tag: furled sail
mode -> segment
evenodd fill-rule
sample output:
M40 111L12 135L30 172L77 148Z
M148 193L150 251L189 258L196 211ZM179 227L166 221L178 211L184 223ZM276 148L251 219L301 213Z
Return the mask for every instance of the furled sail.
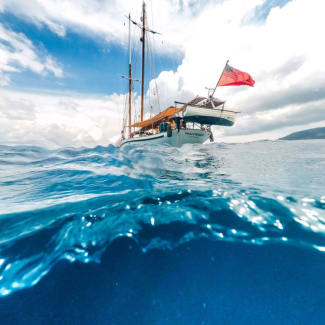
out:
M181 109L182 108L170 107L165 110L161 112L155 116L147 120L133 124L131 127L141 128L145 128L149 126L151 126L165 119L168 119L172 117L173 115L178 113Z

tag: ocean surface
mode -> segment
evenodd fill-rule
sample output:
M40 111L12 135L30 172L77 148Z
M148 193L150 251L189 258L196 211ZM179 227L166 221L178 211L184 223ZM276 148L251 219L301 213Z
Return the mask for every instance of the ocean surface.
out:
M112 146L91 148L67 148L56 150L24 146L0 146L0 324L248 324L325 324L325 140L307 140L303 141L262 141L243 144L212 143L203 145L186 145L180 148L159 145L138 147L127 146L121 149Z

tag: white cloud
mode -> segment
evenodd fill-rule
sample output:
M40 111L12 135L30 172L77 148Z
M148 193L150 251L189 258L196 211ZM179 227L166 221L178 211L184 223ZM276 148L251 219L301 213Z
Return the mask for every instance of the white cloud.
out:
M282 7L274 7L264 22L254 23L254 12L264 4L267 0L252 0L240 1L236 0L196 2L188 0L166 0L147 4L148 15L153 17L155 23L150 26L163 33L163 39L169 42L164 44L168 54L179 55L180 51L185 57L176 72L168 71L162 72L156 81L159 87L161 109L173 104L174 100L185 101L198 94L204 95L206 86L214 86L227 59L230 59L230 64L239 69L250 73L256 81L255 87L221 87L217 89L216 96L227 100L228 107L242 112L237 123L233 128L223 128L221 140L240 141L258 139L274 135L283 136L285 132L325 122L323 111L325 103L325 48L321 33L325 28L325 21L322 16L325 10L325 2L321 0L293 0ZM129 1L93 0L67 1L31 0L23 4L18 0L3 0L0 6L0 11L8 11L41 26L46 25L55 33L64 37L69 30L125 45L127 40L127 27L123 23L124 15L130 11L134 18L139 19L142 0ZM119 110L114 113L114 121L110 120L110 112L106 115L102 109L97 115L89 109L94 105L110 107L111 99L91 99L66 98L60 101L54 96L43 96L39 105L37 95L33 100L37 124L36 130L40 127L40 134L46 138L48 143L56 141L60 144L80 144L93 145L104 142L115 133L119 132L120 113L123 106L123 100L118 96L118 103ZM60 70L52 60L44 60L42 68L60 77ZM53 107L49 114L54 122L50 125L46 123L40 112L49 105ZM0 74L18 67L0 58ZM34 71L41 71L39 60L27 60L28 68ZM46 136L46 131L53 135L61 131L62 138ZM58 105L61 114L55 113L54 105ZM151 85L153 93L155 84L152 80ZM9 80L3 79L2 84L6 84Z
M3 90L0 100L0 144L26 144L41 145L52 148L66 146L95 146L99 144L106 145L111 142L113 137L120 132L122 121L122 115L120 110L123 109L124 99L122 95L98 96L96 98L83 96L71 95L57 95L24 93L15 91Z
M5 86L7 86L9 84L10 80L9 76L8 76L3 72L0 69L0 87Z
M48 56L47 56L45 61L44 64L44 70L47 70L52 72L56 77L61 78L63 77L63 72L62 70L57 64L52 57Z
M23 34L14 32L6 28L1 23L0 25L0 86L5 86L10 84L10 77L9 73L21 71L23 69L28 69L38 74L45 75L49 72L51 72L57 77L63 77L63 72L61 68L50 55L41 56L31 41Z
M325 8L325 2L321 0L308 1L304 0L294 0L282 8L273 8L264 23L242 25L247 18L262 1L243 1L229 0L223 3L205 9L197 19L191 40L185 43L185 58L175 73L161 73L157 81L163 93L168 93L170 98L187 101L190 95L205 94L205 87L215 85L227 59L230 58L230 64L239 69L250 73L256 81L255 87L221 87L217 89L216 96L227 100L227 107L242 112L235 127L223 129L224 134L223 140L235 138L245 140L262 139L267 131L278 131L290 127L303 128L313 123L325 122L325 67L323 63L325 55L325 44L320 39L321 30L325 30L325 20L321 18Z
M21 0L2 0L2 8L0 5L0 11L5 12L9 12L28 21L40 27L46 26L53 32L60 36L65 37L68 29L80 34L86 34L110 42L117 42L123 45L127 44L127 35L128 31L125 16L131 13L131 17L140 22L141 13L143 0L121 0L117 1L107 0L80 0L76 1L68 0L62 0L58 1L46 0L39 1L35 0L26 1L22 4ZM216 2L211 0L202 2L178 0L168 0L164 1L147 1L147 14L150 27L164 34L155 45L162 51L175 54L175 50L182 51L184 41L190 39L193 28L192 22L195 22L201 9ZM161 47L161 39L169 46Z

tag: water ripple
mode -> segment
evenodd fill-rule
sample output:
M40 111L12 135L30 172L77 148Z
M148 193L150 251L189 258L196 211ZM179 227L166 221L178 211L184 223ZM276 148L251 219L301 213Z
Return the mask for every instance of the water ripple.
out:
M92 148L50 150L34 147L14 147L0 146L0 295L5 296L19 289L35 285L60 260L79 261L84 263L99 262L102 254L116 237L125 236L133 238L144 251L154 248L172 249L187 241L202 238L259 245L267 244L296 245L325 252L325 196L324 190L325 176L322 172L325 160L323 141L278 142L267 141L244 144L212 144L200 146L185 145L181 149L162 146L118 149L112 146Z

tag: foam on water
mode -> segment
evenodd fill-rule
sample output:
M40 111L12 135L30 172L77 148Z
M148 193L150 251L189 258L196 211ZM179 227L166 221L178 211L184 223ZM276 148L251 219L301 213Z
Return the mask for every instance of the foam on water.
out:
M85 263L100 262L101 255L114 239L121 236L133 237L144 251L152 248L171 249L189 240L201 238L261 245L271 243L282 245L296 245L325 252L325 142L321 140L307 141L264 141L245 144L226 144L186 145L181 148L162 146L125 147L121 150L113 146L76 149L70 148L53 151L36 147L16 147L0 146L0 295L5 296L19 289L36 284L59 260L80 261Z

